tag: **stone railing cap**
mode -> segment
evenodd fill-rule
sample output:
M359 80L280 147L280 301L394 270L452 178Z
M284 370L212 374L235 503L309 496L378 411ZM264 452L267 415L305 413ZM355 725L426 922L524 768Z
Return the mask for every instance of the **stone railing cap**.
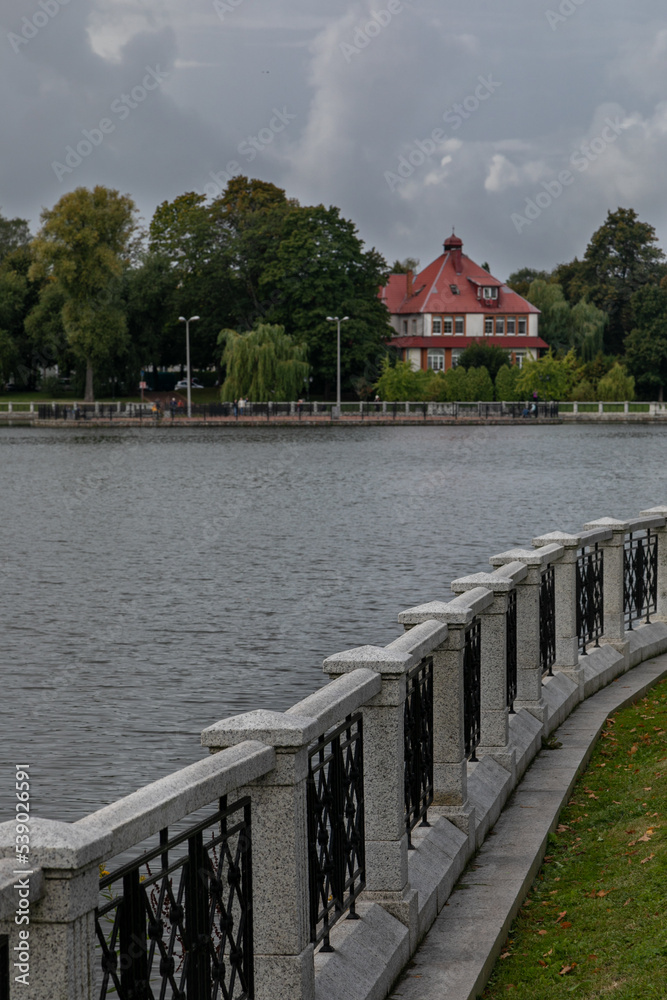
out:
M484 610L494 599L493 592L487 588L478 587L461 594L449 602L432 602L412 608L400 613L398 617L400 623L407 624L415 624L424 622L431 618L445 623L449 626L463 626L471 623L475 615Z
M562 557L564 553L564 545L553 542L534 549L526 549L516 548L495 555L490 558L491 565L499 567L510 565L515 562L522 562L528 567L542 567Z
M451 589L453 593L458 594L468 592L478 587L482 587L496 593L506 593L514 589L515 585L514 581L510 576L505 576L497 572L482 572L459 578L451 582Z
M646 510L641 511L639 516L642 517L649 516L653 515L660 516L667 518L667 505L660 505L653 508Z
M30 866L45 869L80 869L102 860L107 856L111 848L111 833L99 825L91 824L84 826L45 819L33 818L30 822ZM0 857L9 857L15 854L16 845L15 840L16 834L14 821L0 824Z
M17 903L16 891L14 887L18 879L27 877L25 873L16 874L19 866L14 857L0 859L0 921L14 920ZM42 869L28 864L25 869L31 872L28 885L30 902L35 902L39 900L43 893L44 878Z
M589 545L612 538L613 533L611 528L604 527L591 530L585 530L577 534L568 533L557 531L551 532L533 539L532 544L537 548L553 543L561 545L565 548L578 548Z
M318 721L313 718L259 709L224 719L201 731L201 742L203 746L214 747L229 747L245 741L252 740L278 747L299 747L307 744L320 735Z
M662 527L665 523L665 517L658 515L649 515L625 520L610 518L602 518L586 524L584 529L591 529L609 527L614 533L629 533L644 530L650 528Z
M411 664L412 658L409 653L399 650L393 650L389 647L366 645L339 652L328 657L323 662L323 670L330 674L340 674L361 668L366 668L384 674L402 674Z

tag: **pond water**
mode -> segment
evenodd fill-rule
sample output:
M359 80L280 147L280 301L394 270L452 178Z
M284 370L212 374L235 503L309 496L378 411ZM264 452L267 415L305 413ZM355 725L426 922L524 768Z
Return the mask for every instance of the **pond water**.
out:
M31 763L33 814L68 822L202 756L198 733L220 717L260 707L283 710L324 682L321 659L337 651L365 643L386 644L400 633L395 616L405 607L450 596L450 580L487 568L489 556L555 528L573 530L600 516L626 517L667 500L666 431L658 426L529 426L403 427L78 429L0 428L0 522L2 529L0 820L14 815L14 763Z

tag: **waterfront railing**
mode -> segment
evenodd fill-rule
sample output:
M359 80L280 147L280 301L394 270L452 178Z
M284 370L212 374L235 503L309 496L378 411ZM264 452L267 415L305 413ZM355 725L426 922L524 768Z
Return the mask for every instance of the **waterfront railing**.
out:
M649 509L630 521L605 518L586 524L580 533L551 532L533 540L532 548L516 548L490 557L491 571L459 578L450 585L454 596L411 607L398 616L404 632L386 646L365 645L337 653L323 661L329 682L285 712L260 709L223 719L204 730L200 739L211 755L73 823L29 819L29 882L30 985L15 981L12 956L16 943L17 883L16 822L0 825L0 999L61 1000L153 998L256 1000L314 1000L322 996L385 995L379 992L336 994L331 983L360 976L348 948L355 935L369 935L378 956L394 931L403 943L386 958L385 993L445 902L453 882L434 872L437 839L445 828L456 831L459 869L478 847L542 742L580 701L643 659L667 648L667 506ZM480 806L483 783L491 805Z

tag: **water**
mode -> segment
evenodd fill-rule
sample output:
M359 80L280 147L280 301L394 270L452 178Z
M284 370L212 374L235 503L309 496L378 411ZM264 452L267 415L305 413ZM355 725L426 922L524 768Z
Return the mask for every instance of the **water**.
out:
M384 644L400 634L395 615L407 606L450 596L451 579L487 568L488 556L554 529L575 530L588 520L607 515L624 517L667 500L664 429L653 426L536 426L522 424L514 427L186 428L83 430L0 428L0 503L2 587L0 642L2 754L0 768L0 820L14 814L13 766L31 763L33 813L68 822L202 756L198 733L221 717L259 707L283 710L324 682L321 659L339 650L367 643Z

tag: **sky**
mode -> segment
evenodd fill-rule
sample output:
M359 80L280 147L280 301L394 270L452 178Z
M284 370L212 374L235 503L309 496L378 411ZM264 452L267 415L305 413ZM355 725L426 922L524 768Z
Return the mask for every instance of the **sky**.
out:
M25 217L36 231L41 210L75 187L103 184L133 196L146 226L158 204L191 190L213 197L238 173L272 182L304 204L335 205L356 224L366 247L376 247L390 262L415 256L425 266L442 252L443 241L454 228L468 254L503 280L520 267L548 268L581 255L610 210L629 206L655 228L662 247L667 247L667 201L663 191L667 144L667 16L661 0L365 0L110 0L14 0L1 8L0 121L0 210L5 217Z

